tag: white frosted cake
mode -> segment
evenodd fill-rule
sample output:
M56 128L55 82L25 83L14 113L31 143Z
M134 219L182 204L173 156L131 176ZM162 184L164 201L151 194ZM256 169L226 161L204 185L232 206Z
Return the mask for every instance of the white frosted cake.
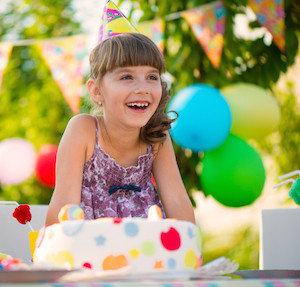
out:
M158 219L154 220L138 218L102 218L104 219L90 220L79 219L75 220L65 220L60 223L45 227L39 232L34 255L34 263L51 262L58 267L66 267L70 269L76 269L84 267L98 271L113 270L117 270L126 267L130 269L131 273L183 272L195 270L201 267L202 263L200 229L194 224L189 222L172 219Z

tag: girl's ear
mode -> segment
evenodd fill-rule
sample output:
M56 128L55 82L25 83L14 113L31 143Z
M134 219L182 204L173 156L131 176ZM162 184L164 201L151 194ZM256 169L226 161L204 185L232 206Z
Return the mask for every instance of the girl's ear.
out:
M90 95L93 100L94 101L98 103L98 102L102 102L103 99L98 85L97 86L97 82L93 79L89 79L87 82L87 88Z

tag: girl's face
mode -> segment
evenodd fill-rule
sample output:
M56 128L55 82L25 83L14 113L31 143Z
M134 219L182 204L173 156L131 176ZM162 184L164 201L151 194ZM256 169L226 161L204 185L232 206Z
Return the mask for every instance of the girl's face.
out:
M117 68L110 72L107 72L101 80L99 89L105 117L107 121L117 121L129 128L135 128L144 126L149 120L156 110L160 101L162 94L162 89L159 72L156 68L149 66L131 66Z

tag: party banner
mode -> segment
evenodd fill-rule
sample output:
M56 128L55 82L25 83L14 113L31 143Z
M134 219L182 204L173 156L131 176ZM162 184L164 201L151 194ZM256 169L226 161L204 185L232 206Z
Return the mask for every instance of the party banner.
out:
M60 88L63 95L74 113L78 114L84 76L83 69L83 63L84 59L87 54L86 47L86 35L78 35L65 38L41 41L36 44L49 68L54 79Z
M214 67L218 69L220 62L222 53L224 38L223 38L225 27L226 11L221 1L217 1L192 9L181 12L183 18L185 18L188 23L196 36Z
M106 39L119 34L121 33L130 32L137 32L137 31L113 2L109 0L107 0L105 5L100 23L99 34L98 43Z
M5 43L0 43L0 87L1 87L3 76L9 59L13 46L13 44L8 42L3 42Z
M283 53L285 50L285 26L284 19L285 15L284 10L284 0L248 0L248 4L254 12L256 14L258 22L268 30L272 35L274 42Z
M139 32L145 35L151 39L157 46L163 55L164 47L164 38L165 22L161 19L155 19L157 20L148 21L138 24L137 29Z

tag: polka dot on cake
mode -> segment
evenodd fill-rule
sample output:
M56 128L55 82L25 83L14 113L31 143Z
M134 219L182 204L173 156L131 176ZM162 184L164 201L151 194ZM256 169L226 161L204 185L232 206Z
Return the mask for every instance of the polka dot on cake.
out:
M83 268L92 269L92 267L91 263L87 262L85 262L82 266Z
M74 267L74 259L72 255L69 251L65 250L62 250L55 254L51 254L47 256L47 260L53 262L55 266L60 267L64 267L68 269L73 269Z
M130 223L126 223L124 229L125 227L125 234L131 237L133 237L137 235L139 231L139 229L137 224L133 222L128 222Z
M142 245L141 250L143 254L147 256L151 256L155 254L156 250L155 244L151 241L145 241Z
M131 249L129 253L131 259L132 258L138 258L140 253L137 249Z
M171 226L167 232L161 232L161 237L160 235L161 242L165 249L172 251L179 249L181 245L181 240L179 232L174 228L172 227Z
M120 269L124 267L129 265L129 262L126 256L122 254L118 255L110 255L103 259L102 266L103 270L115 270Z
M118 224L122 223L122 218L113 218L113 224Z
M98 236L94 238L96 245L101 246L105 245L106 239L107 238L101 235Z
M196 269L195 268L197 267L197 258L193 250L191 249L187 250L187 251L185 255L184 264L185 262L185 267L190 268Z
M195 236L195 234L192 228L189 227L188 230L188 234L189 238L193 239Z
M176 266L176 260L173 258L169 258L167 262L167 264L170 269L174 269Z
M76 220L72 221L63 221L61 224L62 229L65 235L68 236L73 236L80 232L85 222L84 220Z
M156 261L155 261L154 265L154 269L164 269L163 261L162 260L158 260Z

